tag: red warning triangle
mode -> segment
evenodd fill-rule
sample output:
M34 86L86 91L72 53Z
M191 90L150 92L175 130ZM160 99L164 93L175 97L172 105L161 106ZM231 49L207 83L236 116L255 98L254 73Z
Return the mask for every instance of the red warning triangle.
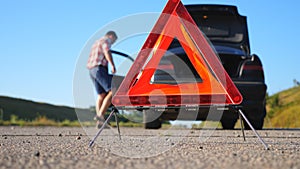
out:
M116 107L125 106L171 106L194 105L208 105L217 104L236 105L241 103L243 98L238 90L223 67L218 57L205 38L180 0L169 0L152 31L151 32L128 73L113 97L112 102ZM182 62L181 64L162 63L166 56L169 55L169 58L174 59L178 56L167 51L170 45L174 39L177 39L184 50L186 55L180 57ZM190 80L184 81L186 75L182 74L180 78L176 77L176 73L172 75L168 70L174 71L174 66L180 66L175 68L180 72L185 69L184 67L192 67L191 72L196 71L196 76ZM173 79L175 83L165 82L156 83L155 80L157 77ZM170 76L159 75L158 71L164 74L169 74ZM182 61L187 59L190 64Z

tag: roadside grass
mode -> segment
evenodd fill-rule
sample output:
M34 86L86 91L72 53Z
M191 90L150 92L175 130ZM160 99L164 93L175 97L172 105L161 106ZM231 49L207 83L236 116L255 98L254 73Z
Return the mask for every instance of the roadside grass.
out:
M87 127L91 126L95 126L95 122L93 121L79 122L78 120L76 121L65 120L61 121L56 121L48 118L44 116L40 116L36 118L33 120L26 120L20 119L15 115L11 115L10 120L0 120L0 126L46 126L65 127L79 127L83 126ZM120 127L143 127L143 124L141 123L127 122L122 122L122 121L119 123ZM116 127L116 123L114 122L110 122L110 124L112 127Z
M265 119L265 124L264 128L300 128L300 119L299 121L300 113L300 86L298 86L283 91L275 94L269 97L267 97L267 115Z
M65 126L76 127L80 126L80 123L77 121L63 120L65 121L56 121L48 118L44 116L40 116L36 118L33 120L26 120L20 119L15 115L11 115L10 120L1 120L0 123L1 126L56 126L60 127Z

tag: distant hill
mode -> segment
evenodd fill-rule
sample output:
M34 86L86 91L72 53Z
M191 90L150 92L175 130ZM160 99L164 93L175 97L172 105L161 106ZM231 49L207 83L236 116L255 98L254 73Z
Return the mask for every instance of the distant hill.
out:
M2 109L3 113L0 116L3 120L10 120L11 116L14 115L21 119L26 120L33 120L37 118L38 117L43 116L56 121L62 121L67 120L74 121L78 120L79 116L81 121L87 121L91 119L94 115L90 110L86 109L76 109L75 113L75 108L64 106L58 106L50 104L44 103L40 103L32 101L21 99L8 97L4 96L0 96L0 112Z
M267 116L265 120L265 126L268 128L300 128L300 86L298 86L280 92L268 97L267 100Z

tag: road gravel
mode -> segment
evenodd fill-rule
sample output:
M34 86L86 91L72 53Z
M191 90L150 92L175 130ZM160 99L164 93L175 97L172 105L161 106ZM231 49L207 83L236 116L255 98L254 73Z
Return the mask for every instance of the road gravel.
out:
M35 168L40 168L44 169L53 168L70 168L74 169L79 168L83 169L92 168L119 169L142 168L144 169L173 168L228 168L232 169L263 168L279 168L283 169L287 168L294 169L300 168L300 130L285 130L281 129L273 130L262 130L258 132L269 146L270 150L265 150L263 146L252 131L246 131L246 141L244 141L240 130L222 130L204 129L200 130L180 129L174 129L146 130L139 128L125 128L121 127L121 140L119 140L118 133L116 128L105 129L101 134L92 148L88 147L89 142L93 137L97 130L93 128L45 127L0 127L0 169Z

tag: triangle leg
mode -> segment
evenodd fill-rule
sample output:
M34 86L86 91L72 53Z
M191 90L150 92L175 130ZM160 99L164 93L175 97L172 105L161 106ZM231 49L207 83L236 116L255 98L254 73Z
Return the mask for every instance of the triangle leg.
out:
M121 136L120 132L119 123L118 114L117 116L118 110L117 112L116 108L112 108L115 110L114 113L116 123L118 131L119 138L121 141Z
M243 116L242 117L247 123L252 130L263 145L264 146L266 150L270 150L269 149L267 145L257 132L251 124L247 118L244 114L241 109L238 109L239 115Z
M90 141L89 146L90 147L92 147L94 143L97 138L101 133L107 124L109 120L110 120L112 116L115 112L115 109L113 109L109 116L105 121L101 127L98 131L94 138Z
M244 125L242 117L240 113L237 114L239 114L239 118L242 132L244 141L246 141L244 129Z

